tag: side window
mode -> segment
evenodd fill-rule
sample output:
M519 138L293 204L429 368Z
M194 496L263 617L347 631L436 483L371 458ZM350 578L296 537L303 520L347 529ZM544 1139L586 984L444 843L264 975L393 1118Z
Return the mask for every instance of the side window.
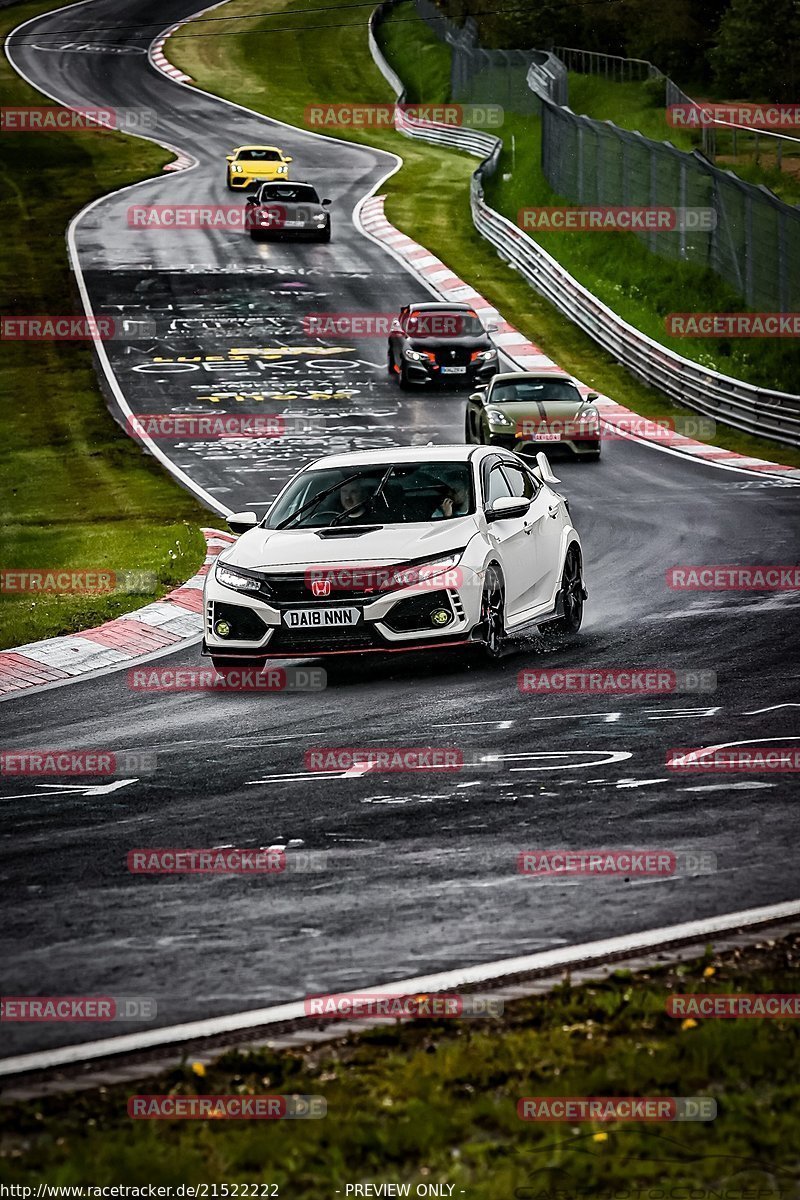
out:
M503 471L511 487L511 494L531 499L536 493L537 488L532 477L523 468L504 462Z
M511 496L513 494L500 466L496 465L490 472L486 498L489 505L493 504L498 498Z

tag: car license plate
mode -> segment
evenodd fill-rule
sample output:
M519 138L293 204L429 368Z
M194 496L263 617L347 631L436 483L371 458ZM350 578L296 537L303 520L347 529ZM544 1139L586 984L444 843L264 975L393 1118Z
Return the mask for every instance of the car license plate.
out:
M534 441L541 441L556 442L561 440L561 436L559 433L549 432L542 433L534 433Z
M360 618L360 609L353 607L319 607L294 609L284 612L283 617L285 624L291 628L327 628L357 625Z
M286 220L282 222L282 226L288 228L299 228L304 226L304 221L300 220Z
M466 374L466 366L443 366L441 369L443 374Z

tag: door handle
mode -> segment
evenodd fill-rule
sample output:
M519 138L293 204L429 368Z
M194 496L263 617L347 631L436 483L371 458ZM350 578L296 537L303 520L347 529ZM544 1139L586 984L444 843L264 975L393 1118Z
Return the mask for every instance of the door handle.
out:
M557 503L549 505L548 510L548 514L551 518L555 518L559 512L560 502L555 502Z

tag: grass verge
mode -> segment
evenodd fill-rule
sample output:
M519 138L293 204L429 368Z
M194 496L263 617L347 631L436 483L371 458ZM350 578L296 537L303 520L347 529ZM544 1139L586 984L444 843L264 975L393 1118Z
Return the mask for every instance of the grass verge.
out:
M469 182L477 160L467 155L411 141L390 130L352 131L325 127L328 135L389 150L402 156L405 166L386 183L388 219L443 259L459 275L473 284L510 320L565 369L632 410L652 419L664 419L683 411L661 394L639 382L509 269L473 228L469 206ZM238 34L219 38L174 37L169 43L169 57L205 89L302 128L307 127L303 109L312 101L337 103L347 99L385 103L389 92L368 51L365 18L343 17L332 0L305 15L299 0L284 0L272 9L281 15L280 31L275 28L275 19L256 16L237 24ZM420 99L430 100L441 80L441 56L431 55L431 81L426 83L421 45L442 49L423 22L398 24L403 12L381 30L399 75L413 77ZM718 426L715 444L743 453L800 467L800 450ZM664 264L635 245L644 257L629 286L640 294L649 290L654 271L662 268L673 281L675 264ZM641 307L640 295L631 294L623 305L622 286L609 289L608 302L623 315L636 316ZM242 17L263 11L259 0L232 0L225 12ZM615 260L622 239L635 240L628 235L611 234L610 259ZM712 308L701 288L704 308Z
M367 1182L417 1185L445 1183L474 1200L575 1200L582 1196L708 1200L786 1200L797 1195L800 1129L793 1113L800 1098L796 1019L712 1019L683 1021L666 1015L665 1002L670 993L791 993L800 941L796 936L671 967L574 987L567 982L549 994L508 1004L502 1017L412 1022L353 1037L317 1046L230 1052L208 1066L190 1063L154 1079L0 1108L0 1177L5 1183L188 1184L217 1181L275 1184L276 1191L248 1193L314 1200L344 1194L345 1185ZM718 1115L711 1123L652 1124L587 1121L558 1124L525 1123L516 1116L519 1098L545 1096L705 1096L717 1101ZM273 1095L290 1093L321 1096L327 1101L327 1119L303 1121L130 1120L126 1115L129 1095Z
M86 628L136 608L187 579L204 559L205 543L198 526L207 523L210 515L122 433L106 409L99 389L88 344L64 342L3 342L0 348L0 382L5 400L0 420L3 454L0 463L0 509L3 525L2 567L12 569L114 570L154 573L157 585L138 592L117 592L105 595L0 593L0 647L7 647ZM71 314L77 312L64 238L69 219L88 202L123 185L158 173L172 154L146 142L114 133L62 132L8 133L0 149L0 221L9 233L0 256L0 282L8 299L6 313L14 316ZM51 104L17 75L4 56L0 60L0 82L7 107ZM3 37L24 20L53 7L52 0L13 5L0 13L0 33Z

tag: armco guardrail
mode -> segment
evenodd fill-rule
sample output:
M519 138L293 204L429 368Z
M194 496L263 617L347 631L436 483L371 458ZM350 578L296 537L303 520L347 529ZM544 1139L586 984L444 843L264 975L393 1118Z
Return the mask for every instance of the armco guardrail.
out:
M486 203L483 182L496 171L503 141L493 136L461 127L445 126L415 120L399 108L395 118L396 129L410 137L480 155L484 159L473 175L471 187L471 213L477 230L535 289L635 375L684 406L741 430L793 446L800 446L800 396L761 388L710 370L679 355L635 329L595 297L525 232ZM373 58L401 103L405 98L404 85L382 55L375 33L378 24L400 0L384 0L369 16L369 43Z

